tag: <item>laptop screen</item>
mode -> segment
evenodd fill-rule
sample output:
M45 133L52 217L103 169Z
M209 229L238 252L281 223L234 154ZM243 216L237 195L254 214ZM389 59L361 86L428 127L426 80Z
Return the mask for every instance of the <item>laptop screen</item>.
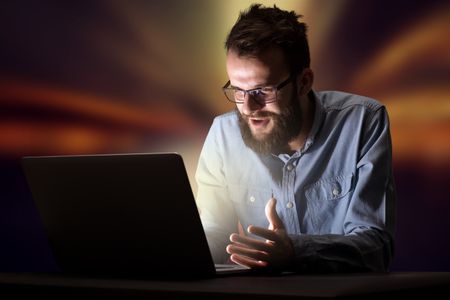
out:
M56 262L62 272L82 275L121 276L211 276L215 274L214 266L190 185L182 157L175 153L151 153L149 154L123 154L101 155L24 157L22 161L26 177L49 240Z

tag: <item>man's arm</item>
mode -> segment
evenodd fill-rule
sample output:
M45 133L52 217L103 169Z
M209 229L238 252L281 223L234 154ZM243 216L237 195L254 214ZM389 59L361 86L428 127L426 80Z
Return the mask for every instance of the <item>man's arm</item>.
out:
M217 144L223 142L222 133L215 120L204 143L200 156L196 174L196 178L198 185L198 189L196 201L199 208L202 222L215 263L223 263L227 261L229 256L224 249L228 243L230 234L237 231L237 227L238 221L229 197L224 176L222 156L218 152L218 150L223 148Z
M343 226L345 235L306 235L290 236L294 246L296 267L301 270L323 272L364 271L387 271L392 260L394 251L395 203L396 198L392 171L392 150L388 116L384 107L380 107L367 120L360 141L360 148L359 159L356 165L356 180L353 193Z

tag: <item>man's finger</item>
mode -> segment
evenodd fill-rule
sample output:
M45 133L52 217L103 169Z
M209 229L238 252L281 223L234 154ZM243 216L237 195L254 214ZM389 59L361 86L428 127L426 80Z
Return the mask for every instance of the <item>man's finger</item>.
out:
M231 244L226 247L226 251L230 254L237 254L242 255L255 260L268 260L268 255L266 252L254 249L239 246L234 244Z
M230 236L230 240L234 243L238 245L244 245L247 247L259 250L261 251L270 252L272 245L264 241L248 237L241 236L237 234L233 234Z
M231 261L232 261L237 264L248 267L253 268L263 268L268 266L269 265L268 262L264 261L260 261L251 259L247 257L236 254L234 254L230 256Z
M283 229L284 225L282 221L278 215L276 209L276 203L277 203L276 199L272 197L268 202L265 207L265 213L267 218L269 222L269 229L272 230Z
M280 238L278 234L272 230L256 226L254 226L250 225L248 228L248 232L255 235L259 236L265 239L266 240L276 242L274 243L280 242Z

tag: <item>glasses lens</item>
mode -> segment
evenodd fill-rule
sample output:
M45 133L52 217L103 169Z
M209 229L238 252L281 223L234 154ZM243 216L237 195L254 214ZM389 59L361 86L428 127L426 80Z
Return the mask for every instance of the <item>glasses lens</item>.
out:
M228 100L232 102L236 102L235 93L234 89L230 88L224 88L223 90L225 95Z
M227 99L232 102L239 103L244 103L246 94L250 97L255 101L262 104L271 102L276 101L276 97L277 92L275 88L264 88L247 91L231 88L223 88L224 93Z
M272 102L276 100L276 90L271 88L264 88L256 90L252 93L252 97L258 102L261 103L265 103Z

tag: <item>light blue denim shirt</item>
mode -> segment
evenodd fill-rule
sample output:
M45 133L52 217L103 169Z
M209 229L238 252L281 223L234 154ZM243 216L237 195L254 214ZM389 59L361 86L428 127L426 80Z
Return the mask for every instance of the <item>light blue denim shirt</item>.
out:
M200 155L196 176L198 186L197 203L215 263L223 263L228 257L225 248L229 241L229 235L237 230L239 221L245 230L249 224L264 227L269 226L263 209L273 193L277 201L277 211L294 245L296 258L294 268L298 270L324 272L362 270L387 271L392 258L394 245L395 191L392 173L391 142L388 117L385 107L373 99L340 92L315 92L315 114L312 128L302 149L291 155L259 155L245 145L240 132L236 110L216 117L209 131Z

